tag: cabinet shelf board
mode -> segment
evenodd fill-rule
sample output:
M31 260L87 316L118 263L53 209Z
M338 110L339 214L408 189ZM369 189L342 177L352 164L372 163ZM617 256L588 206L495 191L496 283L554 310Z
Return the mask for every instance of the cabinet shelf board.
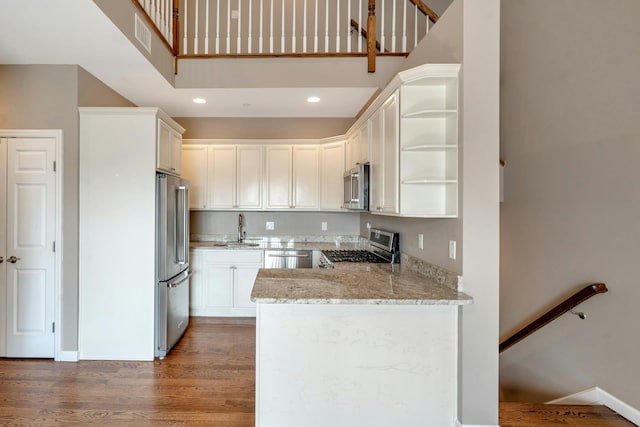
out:
M402 151L417 151L448 150L453 150L457 149L457 145L449 144L421 144L423 145L408 146L402 147Z
M430 109L426 110L422 110L411 112L404 113L402 119L427 118L443 118L455 116L457 113L457 109Z

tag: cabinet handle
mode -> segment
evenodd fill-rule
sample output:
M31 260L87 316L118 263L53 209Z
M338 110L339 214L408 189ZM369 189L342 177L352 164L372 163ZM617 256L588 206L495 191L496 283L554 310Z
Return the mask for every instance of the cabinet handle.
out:
M177 169L173 168L170 168L171 171L175 171Z

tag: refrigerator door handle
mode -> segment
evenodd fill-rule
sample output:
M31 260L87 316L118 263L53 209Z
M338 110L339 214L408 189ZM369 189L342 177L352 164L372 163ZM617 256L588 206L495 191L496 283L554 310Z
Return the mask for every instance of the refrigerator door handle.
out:
M171 282L167 283L167 287L170 288L176 288L186 281L190 279L192 276L193 274L190 270L185 277L180 278L178 281L174 282Z
M189 224L188 223L188 188L185 186L177 186L177 212L176 219L177 223L176 232L176 243L177 263L180 265L184 265L188 263L188 236L187 236Z

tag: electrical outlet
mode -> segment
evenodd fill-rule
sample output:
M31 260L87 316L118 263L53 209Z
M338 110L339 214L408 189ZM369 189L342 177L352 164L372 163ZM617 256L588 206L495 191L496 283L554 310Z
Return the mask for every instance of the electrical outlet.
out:
M239 17L239 11L237 10L231 10L231 18L234 19L238 19Z
M322 221L321 226L322 231L326 231L328 230L328 226L327 222L323 222Z
M274 230L274 222L272 221L267 221L266 224L266 230Z
M456 241L450 240L449 243L449 258L453 260L457 259L456 258Z
M419 233L418 236L418 249L423 249L424 247L424 237L422 233Z

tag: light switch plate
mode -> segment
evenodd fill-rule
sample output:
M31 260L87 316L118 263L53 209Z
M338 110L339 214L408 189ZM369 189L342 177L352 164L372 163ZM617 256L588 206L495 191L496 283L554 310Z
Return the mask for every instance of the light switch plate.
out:
M456 241L450 240L449 243L449 258L453 260L457 259L456 258Z
M272 221L267 221L266 224L266 230L274 230L274 222Z
M323 222L322 221L321 226L322 231L327 231L328 227L328 223L327 222Z
M418 249L424 249L424 235L421 233L419 233L418 236Z

